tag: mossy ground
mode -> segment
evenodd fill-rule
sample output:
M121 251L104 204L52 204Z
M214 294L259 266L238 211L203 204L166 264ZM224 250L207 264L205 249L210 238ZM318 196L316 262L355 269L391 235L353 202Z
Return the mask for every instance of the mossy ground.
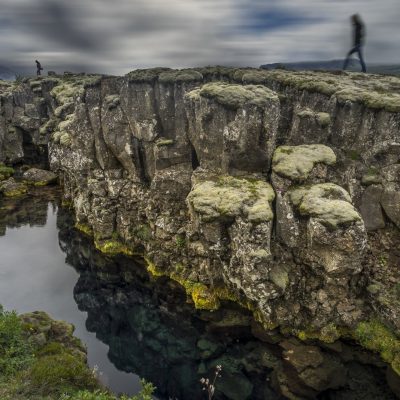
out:
M143 390L136 396L115 396L101 386L94 374L87 365L80 341L72 336L72 330L70 325L61 321L53 321L46 313L34 312L20 317L14 312L6 312L0 307L0 400L147 400L151 400L154 386L142 380ZM36 335L46 335L42 332L49 332L45 343L34 340ZM58 337L55 332L59 333Z
M354 73L346 73L337 74L326 72L274 70L269 71L255 70L246 73L242 78L248 83L265 83L278 82L283 85L292 87L301 90L320 93L327 96L335 96L340 103L350 102L354 102L363 104L369 108L378 110L383 109L389 112L400 112L400 96L399 92L400 84L400 77Z
M191 91L187 96L190 98L194 99L199 96L211 99L224 106L230 109L236 109L245 105L252 105L263 108L272 102L280 103L277 96L274 92L263 86L229 84L221 82L214 82L203 85L199 90Z

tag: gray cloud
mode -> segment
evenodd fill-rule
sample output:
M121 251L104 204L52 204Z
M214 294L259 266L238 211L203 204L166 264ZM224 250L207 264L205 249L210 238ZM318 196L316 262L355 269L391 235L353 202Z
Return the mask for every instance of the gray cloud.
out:
M328 0L217 0L134 0L0 0L1 13L0 22L0 64L30 66L35 58L39 59L46 69L64 70L69 69L121 74L138 67L164 66L177 67L213 64L258 66L263 63L273 62L339 58L343 57L351 43L351 28L348 16L359 11L367 25L366 57L369 62L398 62L400 51L398 37L400 10L395 0Z

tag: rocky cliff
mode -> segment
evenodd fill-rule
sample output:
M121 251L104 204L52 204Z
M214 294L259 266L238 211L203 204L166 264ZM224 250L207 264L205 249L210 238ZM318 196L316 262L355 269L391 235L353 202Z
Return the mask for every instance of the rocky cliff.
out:
M400 375L400 252L400 78L350 73L296 72L214 67L184 70L155 69L134 71L123 77L70 75L31 79L14 83L0 82L0 161L15 165L23 163L48 165L58 175L64 191L64 199L75 211L78 228L93 236L97 249L110 254L141 254L146 261L149 272L156 276L167 276L183 285L198 309L217 310L223 301L233 301L251 310L264 329L297 336L304 341L315 340L331 344L343 336L379 353L390 366L391 386L399 385L396 373Z

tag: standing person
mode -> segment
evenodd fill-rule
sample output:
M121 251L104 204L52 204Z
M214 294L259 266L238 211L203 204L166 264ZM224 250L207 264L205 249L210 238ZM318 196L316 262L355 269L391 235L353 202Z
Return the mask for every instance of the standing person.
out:
M39 61L37 60L35 60L37 68L37 76L40 76L41 74L41 70L43 70L43 69Z
M345 70L347 68L350 58L351 54L357 53L358 55L361 66L364 73L366 72L366 66L363 57L362 52L362 48L364 44L365 32L365 28L363 22L358 14L351 15L351 20L353 25L354 33L354 46L349 52L344 63L343 69Z

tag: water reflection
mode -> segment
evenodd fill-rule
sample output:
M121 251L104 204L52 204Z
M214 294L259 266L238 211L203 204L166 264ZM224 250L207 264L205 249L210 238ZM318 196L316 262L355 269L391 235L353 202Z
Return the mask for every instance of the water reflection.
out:
M43 310L50 314L53 318L66 320L73 323L76 328L75 334L84 342L88 349L88 360L91 367L98 366L103 373L101 380L113 390L131 393L136 393L141 387L138 377L132 373L128 374L117 369L108 357L108 346L96 338L95 334L88 331L85 326L88 313L81 312L73 298L73 289L79 277L79 273L65 262L65 254L59 245L58 229L56 224L59 201L59 192L54 189L43 188L39 190L32 190L28 197L17 199L0 199L0 303L7 309L14 309L21 313L36 310Z
M94 249L91 239L76 231L71 213L59 207L59 194L57 190L44 188L31 193L29 197L16 200L0 199L0 304L20 312L44 310L54 318L68 320L76 326L76 334L87 345L89 366L97 365L102 373L101 380L114 392L136 393L140 388L139 375L158 386L157 395L159 399L199 400L205 398L198 380L202 377L211 377L219 363L223 367L222 378L217 381L217 400L233 399L272 400L280 398L270 386L283 367L295 386L299 383L298 378L290 373L291 366L282 359L281 349L275 341L283 339L261 333L249 314L230 303L216 312L200 312L195 310L177 284L166 279L151 280L140 261L122 257L113 259L106 257ZM334 364L339 362L346 371L347 381L341 389L327 390L315 397L322 400L394 399L385 382L384 369L377 367L372 355L361 352L355 347L342 343L344 354L338 354L335 349L323 348L323 352Z
M195 312L192 305L186 303L186 295L171 282L162 278L152 282L141 265L123 257L111 260L95 251L89 240L70 229L69 215L61 211L58 218L60 243L67 256L67 261L79 271L80 275L74 290L74 297L80 309L88 313L86 325L89 331L96 332L96 336L109 346L109 357L119 370L133 372L157 385L157 396L162 399L174 398L195 400L204 398L199 379L213 375L216 365L221 364L223 368L222 378L217 381L217 399L270 399L278 398L269 387L268 377L276 361L273 348L255 339L250 332L251 317L232 307L215 313Z

